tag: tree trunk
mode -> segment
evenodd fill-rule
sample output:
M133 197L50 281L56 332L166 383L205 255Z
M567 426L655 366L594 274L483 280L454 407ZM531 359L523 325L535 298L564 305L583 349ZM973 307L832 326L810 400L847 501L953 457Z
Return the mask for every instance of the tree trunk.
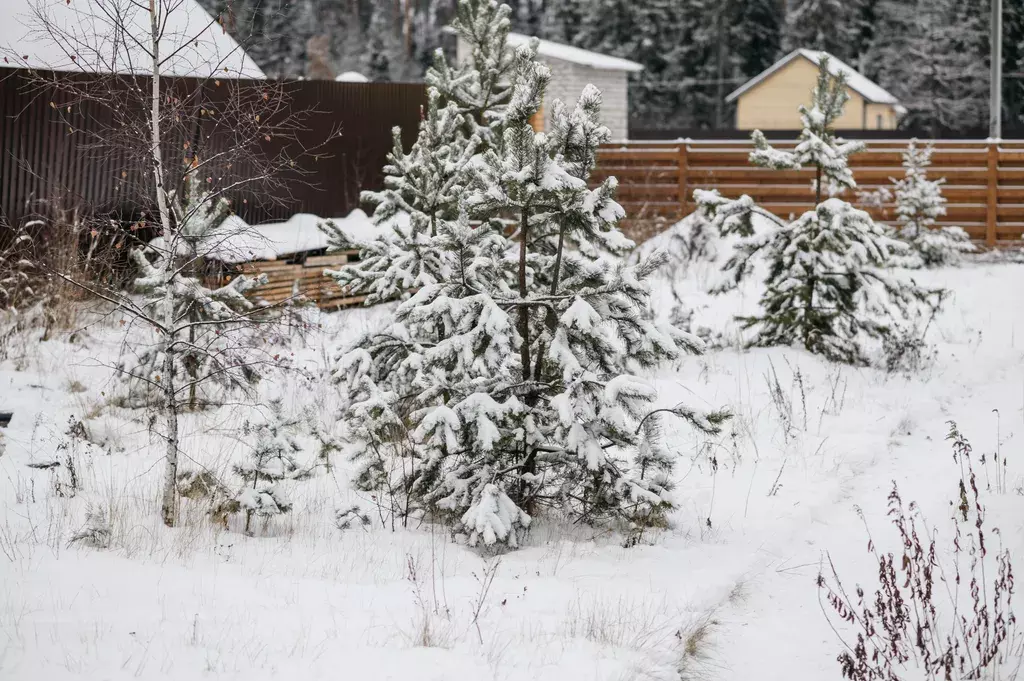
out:
M176 513L177 509L176 496L177 492L176 483L178 460L178 419L177 399L175 392L174 369L173 355L169 352L165 352L164 363L164 402L163 406L166 431L165 473L163 486L161 511L164 524L169 527L173 527L176 523Z
M821 189L821 185L822 169L820 165L816 167L816 174L815 187L816 193L815 204L816 208L821 202L822 193Z
M518 325L521 338L520 352L522 367L522 376L524 381L528 381L530 377L530 367L529 306L520 303L518 311ZM524 207L523 212L523 219L521 224L518 272L518 292L521 301L525 301L528 293L526 283L526 273L528 230L528 209Z
M521 304L518 310L518 324L521 341L520 353L522 366L522 378L524 382L529 381L531 369L530 362L529 307ZM527 295L526 272L528 234L528 207L524 207L521 226L518 277L518 288L520 301L525 301ZM524 432L522 447L523 466L521 473L535 473L535 452L531 452L527 439ZM529 487L525 481L520 478L517 502L522 507L529 494ZM535 396L527 392L525 401L528 407L535 405ZM526 513L532 513L532 509L527 505Z
M560 281L560 270L563 256L565 229L563 224L560 228L553 274L550 292L551 296L557 296L558 288ZM539 345L534 372L534 381L540 381L543 368L543 358L545 351L544 343L542 341ZM557 316L553 307L548 308L545 321L552 338L557 328Z
M814 291L816 284L815 278L812 275L809 279L804 299L805 309L803 341L805 349L811 352L811 334L812 330L808 323L813 314L814 300ZM820 165L816 169L816 197L815 206L820 205L822 193L821 186L822 169Z
M165 351L162 381L164 396L163 407L166 430L166 457L161 509L164 524L172 528L176 523L176 484L178 453L177 397L175 393L174 370L174 358L175 348L173 296L170 282L165 282L165 288L163 316ZM158 0L149 0L151 53L152 59L150 128L151 140L151 150L157 202L165 248L172 252L176 245L172 229L166 191L161 145L160 102L161 91L160 74L160 49L162 19L158 10Z
M189 382L189 386L188 407L191 412L197 410L197 388L199 372L198 363L198 359L194 359L191 365L191 369L186 375ZM194 303L190 303L189 312L189 337L190 351L196 340L196 322L198 322L198 316L196 312Z

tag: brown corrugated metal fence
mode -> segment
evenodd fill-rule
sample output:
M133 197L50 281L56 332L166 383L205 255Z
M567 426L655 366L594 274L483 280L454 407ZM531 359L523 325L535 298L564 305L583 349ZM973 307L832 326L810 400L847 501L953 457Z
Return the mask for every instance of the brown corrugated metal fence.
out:
M426 96L422 83L341 83L326 81L292 81L272 85L283 90L290 111L304 112L301 126L293 125L290 133L265 141L258 153L293 156L297 164L277 179L281 191L271 196L257 186L230 192L234 208L250 224L282 219L302 211L328 217L344 216L358 205L359 190L381 187L386 156L392 147L391 128L401 126L406 147L414 140ZM40 212L40 203L52 201L85 208L93 215L132 220L151 203L151 176L130 151L96 147L91 141L116 121L108 106L95 101L77 103L71 112L65 110L61 92L55 87L40 87L40 80L23 70L0 67L0 215L14 225ZM215 81L185 78L165 78L167 95L184 97L204 89L196 101L216 101L234 91ZM212 154L234 143L228 130L206 139L206 154ZM245 162L217 170L223 184L246 173ZM168 160L182 159L182 139L168 139ZM84 74L71 77L84 81L98 77ZM132 87L126 78L111 87ZM230 81L234 84L260 84L252 81ZM205 124L198 123L197 134Z

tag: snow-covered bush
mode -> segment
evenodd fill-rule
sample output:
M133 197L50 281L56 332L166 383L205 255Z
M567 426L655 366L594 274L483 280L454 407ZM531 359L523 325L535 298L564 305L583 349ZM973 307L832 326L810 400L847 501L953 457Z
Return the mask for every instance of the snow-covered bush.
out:
M591 190L587 181L595 163L598 145L608 138L607 128L599 124L600 92L588 85L574 108L554 101L549 132L537 134L528 122L538 109L550 75L537 59L534 44L517 49L509 104L489 120L493 143L474 156L458 219L439 221L436 243L452 274L443 281L425 285L396 309L392 324L366 336L339 358L337 376L348 396L344 416L358 445L359 484L380 494L403 496L408 507L451 521L473 542L514 546L533 514L549 508L586 523L613 519L643 525L670 507L672 457L662 438L653 387L635 374L702 350L701 340L653 320L646 280L663 261L658 255L628 266L610 257L631 245L615 227L624 212L613 200L614 178ZM715 434L726 415L680 407L672 410L701 430ZM477 11L476 25L494 15L493 3L463 2L459 12ZM503 53L495 45L481 52Z
M338 529L343 531L351 528L356 525L366 528L371 522L369 516L357 505L353 505L348 507L336 509L335 514L335 525Z
M930 164L933 148L930 144L920 148L915 138L903 153L904 177L894 181L895 210L898 222L899 237L908 242L913 250L912 256L900 258L900 263L909 267L935 267L959 264L963 254L976 251L967 233L959 227L936 227L936 220L946 214L946 200L940 188L945 179L931 180L927 179L927 168Z
M243 482L234 497L238 512L245 512L245 534L252 534L252 519L257 516L267 518L289 512L292 504L280 483L286 480L300 480L310 477L311 471L302 467L295 456L303 450L296 437L302 420L285 416L281 400L271 400L268 405L269 411L266 421L256 425L246 424L246 432L254 434L255 442L247 460L233 466L233 471Z
M724 220L715 220L714 215L701 208L702 204L698 201L698 209L694 211L668 229L645 242L630 255L631 259L636 260L657 250L664 252L667 260L666 271L677 271L680 267L685 271L690 264L698 261L713 262L724 252L728 251L729 245L723 243ZM716 190L696 190L695 195L701 196L711 204L720 196Z
M465 531L469 533L469 543L474 546L481 542L487 547L500 542L514 548L518 546L517 539L518 530L529 526L531 519L510 497L495 484L485 484L477 500L466 510L461 519L461 524Z
M913 321L926 310L933 293L888 272L893 256L906 255L908 246L893 238L865 212L834 196L843 190L857 187L846 158L861 145L836 138L832 128L848 98L844 76L832 76L823 58L811 106L800 106L803 129L793 152L772 148L758 130L753 135L755 147L750 160L756 165L777 169L815 168L816 207L790 222L772 218L776 228L741 238L724 268L730 279L720 288L728 288L753 271L755 257L767 263L768 272L761 301L762 313L741 319L745 327L757 330L751 344L765 346L797 344L814 353L845 363L862 364L868 362L864 342L869 337L880 341L898 333L906 321ZM740 229L756 211L765 216L746 195L731 203L716 195L697 195L702 210L714 215L722 228Z
M95 504L90 504L87 508L85 521L82 527L69 538L68 546L80 542L90 547L102 549L109 548L112 535L111 525L109 515L105 509Z

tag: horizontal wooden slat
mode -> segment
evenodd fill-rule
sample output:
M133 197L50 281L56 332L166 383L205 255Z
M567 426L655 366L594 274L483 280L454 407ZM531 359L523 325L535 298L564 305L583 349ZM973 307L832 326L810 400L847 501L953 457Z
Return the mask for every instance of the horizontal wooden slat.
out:
M695 169L705 166L733 165L738 166L751 166L749 159L750 148L746 149L723 149L691 151L687 155L687 163ZM977 164L983 164L988 157L985 151L951 150L933 153L932 166L937 169L946 166L959 166ZM902 163L902 153L894 151L886 151L871 150L855 153L849 157L850 167L867 166L884 166L899 168ZM1024 155L1016 152L1004 152L1001 158L1015 158Z
M1017 221L1024 220L1024 204L1016 203L1018 204L999 204L997 207L997 218L1001 221Z
M306 267L320 266L325 265L329 266L334 265L341 265L347 263L350 255L357 255L359 251L345 251L343 252L333 253L317 256L313 256L306 258L304 265Z
M673 162L677 161L679 154L678 150L674 149L639 149L635 150L601 150L598 156L599 162L612 162L616 163L637 162L650 163L660 161Z
M944 222L958 223L962 221L984 222L986 211L985 204L948 204ZM779 202L763 202L758 205L764 209L781 216L796 215L813 209L813 202ZM861 208L877 219L884 219L887 215L895 217L891 209L887 212L878 208L861 206ZM1008 210L1008 214L1016 215L1017 213Z
M598 167L590 179L595 182L600 182L610 176L614 176L623 184L637 179L644 180L660 181L678 178L678 166L655 167L645 166L624 167L611 165L604 165Z
M814 193L809 183L793 184L752 184L748 185L713 183L695 183L692 189L717 189L722 195L735 197L746 194L756 201L785 200L808 200L813 198ZM968 202L985 203L986 189L980 186L943 186L943 194L948 201L961 203ZM873 191L883 187L891 189L891 185L869 185L865 184L858 187L858 191ZM640 191L631 189L625 195L632 197ZM1024 198L1024 187L1020 192L1012 196ZM848 191L843 194L854 198L857 193ZM618 196L622 197L625 193L620 189ZM660 190L651 192L651 195L657 195ZM664 185L655 185L660 188Z

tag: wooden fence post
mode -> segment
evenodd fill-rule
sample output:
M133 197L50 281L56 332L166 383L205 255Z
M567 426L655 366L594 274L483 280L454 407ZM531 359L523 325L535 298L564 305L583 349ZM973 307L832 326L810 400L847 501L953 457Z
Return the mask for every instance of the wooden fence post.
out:
M987 197L985 242L987 246L992 247L996 246L996 234L998 203L998 164L999 156L998 143L989 141L987 151Z
M678 159L678 189L680 208L681 211L680 218L687 216L688 200L688 173L687 150L687 143L684 141L680 143Z

